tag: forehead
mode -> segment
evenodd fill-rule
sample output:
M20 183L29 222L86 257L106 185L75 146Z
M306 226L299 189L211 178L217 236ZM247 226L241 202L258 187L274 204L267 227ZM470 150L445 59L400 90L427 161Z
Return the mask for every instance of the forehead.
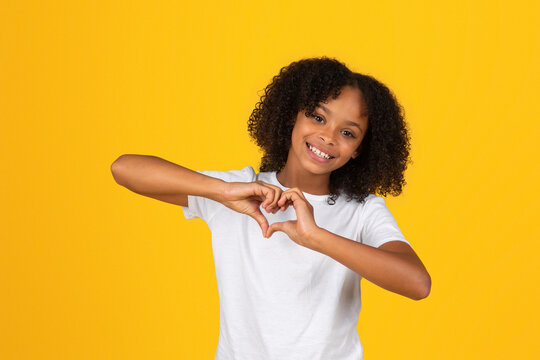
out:
M338 97L334 100L331 96L317 105L317 107L328 114L344 120L351 120L361 122L367 121L367 108L361 90L347 86L342 88Z

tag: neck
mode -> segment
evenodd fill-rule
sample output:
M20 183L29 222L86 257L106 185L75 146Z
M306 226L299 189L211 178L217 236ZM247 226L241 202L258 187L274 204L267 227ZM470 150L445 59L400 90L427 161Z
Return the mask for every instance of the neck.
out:
M288 161L283 169L276 174L277 179L280 184L288 188L297 187L303 192L315 195L326 195L330 193L329 187L330 173L317 175L314 174L304 173L297 171L291 171Z

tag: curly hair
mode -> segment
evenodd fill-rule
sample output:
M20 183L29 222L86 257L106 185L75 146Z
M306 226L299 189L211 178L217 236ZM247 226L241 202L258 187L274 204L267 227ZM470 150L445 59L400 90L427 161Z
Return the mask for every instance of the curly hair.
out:
M273 171L280 171L286 163L291 143L291 136L298 112L306 111L309 116L318 104L331 96L335 100L344 86L351 86L360 90L367 107L368 127L361 144L359 156L350 160L343 166L330 174L330 196L327 202L332 205L341 194L347 195L347 201L354 199L361 202L371 193L385 196L389 193L394 196L401 194L405 182L404 173L409 161L410 141L402 107L388 87L370 76L352 72L340 61L325 56L318 58L301 59L283 67L280 71L265 88L248 121L248 131L251 137L263 152L260 167L260 172Z

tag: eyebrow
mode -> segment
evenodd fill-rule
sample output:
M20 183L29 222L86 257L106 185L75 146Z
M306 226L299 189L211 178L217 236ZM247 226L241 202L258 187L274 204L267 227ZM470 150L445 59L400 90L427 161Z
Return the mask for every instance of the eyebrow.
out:
M363 131L359 124L355 122L350 120L345 120L346 124L353 126L356 126L362 133ZM323 109L326 113L331 114L332 112L328 109L322 105L317 105L317 107L319 107Z

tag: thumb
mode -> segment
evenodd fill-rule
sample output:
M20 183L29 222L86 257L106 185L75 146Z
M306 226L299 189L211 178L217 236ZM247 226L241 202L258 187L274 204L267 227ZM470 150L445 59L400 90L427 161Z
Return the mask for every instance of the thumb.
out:
M248 215L257 221L257 222L260 226L262 230L263 236L265 235L269 227L267 219L265 217L259 209L257 209L252 213Z
M284 227L285 229L285 222L277 222L270 225L266 234L266 238L270 238L272 234L276 231L280 231L285 232Z

